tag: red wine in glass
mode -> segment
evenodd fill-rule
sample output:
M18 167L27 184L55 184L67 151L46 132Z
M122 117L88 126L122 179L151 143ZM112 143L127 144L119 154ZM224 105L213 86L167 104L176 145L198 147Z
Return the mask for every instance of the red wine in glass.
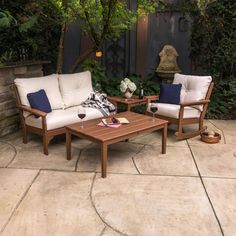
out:
M78 114L78 116L80 119L84 119L86 115L87 114Z
M81 120L81 128L84 128L83 124L83 120L86 116L86 112L84 108L83 107L79 107L78 111L77 115L78 113L78 116Z
M157 108L156 106L151 106L150 110L151 110L152 113L156 113L158 109Z
M150 109L153 114L153 118L152 120L154 123L155 119L155 113L157 112L158 108L157 104L158 105L157 103L151 103L150 108Z

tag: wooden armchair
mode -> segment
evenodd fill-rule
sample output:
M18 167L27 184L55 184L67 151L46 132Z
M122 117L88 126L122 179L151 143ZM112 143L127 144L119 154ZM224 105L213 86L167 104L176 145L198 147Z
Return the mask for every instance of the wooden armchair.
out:
M175 124L178 126L177 130L174 134L179 138L190 138L198 135L208 127L203 125L204 118L207 110L214 84L210 76L192 76L177 74L176 73L173 83L177 84L181 83L182 85L180 103L179 105L174 104L158 103L158 110L156 114L156 117L166 120L168 120L169 124ZM189 124L198 124L198 130L186 133L183 132L183 126ZM159 100L159 96L148 96L148 102L155 101ZM147 110L147 114L151 114L148 108Z

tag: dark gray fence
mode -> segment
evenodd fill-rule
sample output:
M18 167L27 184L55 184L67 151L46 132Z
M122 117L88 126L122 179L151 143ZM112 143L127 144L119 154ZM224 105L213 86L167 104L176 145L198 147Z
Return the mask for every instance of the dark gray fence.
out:
M159 63L159 53L165 44L172 44L176 49L179 55L178 59L178 63L183 73L190 73L191 69L191 62L189 56L191 27L190 26L190 19L184 17L179 9L180 1L172 1L175 2L173 9L166 9L165 12L158 12L154 14L150 14L146 17L141 18L134 26L131 31L124 33L118 41L112 42L106 42L103 48L103 57L100 59L102 64L106 66L107 72L110 75L117 77L121 77L132 74L139 74L145 77L149 74L154 73L156 68ZM77 22L71 24L66 35L64 54L64 65L63 72L68 73L70 68L78 55L82 53L91 46L91 43L86 36L83 36L81 32L79 23ZM136 1L130 0L130 7L135 8Z

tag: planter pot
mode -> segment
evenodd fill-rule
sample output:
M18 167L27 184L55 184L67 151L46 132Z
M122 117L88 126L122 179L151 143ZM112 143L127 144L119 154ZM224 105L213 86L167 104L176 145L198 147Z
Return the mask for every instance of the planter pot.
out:
M123 94L125 98L130 99L132 97L133 93L134 92L130 92L130 90L125 90L127 91Z

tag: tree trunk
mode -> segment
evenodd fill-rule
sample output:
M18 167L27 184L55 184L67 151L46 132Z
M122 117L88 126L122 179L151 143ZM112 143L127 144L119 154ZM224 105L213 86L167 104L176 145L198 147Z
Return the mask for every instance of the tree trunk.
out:
M67 27L67 23L63 22L65 23L62 23L61 28L61 32L59 44L59 48L57 62L57 68L56 73L60 74L62 73L63 59L64 43L65 35Z
M78 57L73 65L70 70L70 74L71 73L75 72L79 65L86 59L87 59L90 54L96 51L96 47L95 46L90 49L86 50L83 54Z

